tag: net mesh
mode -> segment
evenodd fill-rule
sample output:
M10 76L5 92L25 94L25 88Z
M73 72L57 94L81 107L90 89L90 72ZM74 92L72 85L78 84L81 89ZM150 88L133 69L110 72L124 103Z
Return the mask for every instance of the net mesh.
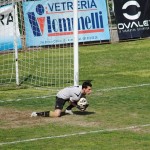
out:
M12 84L16 84L16 61L18 61L18 66L19 84L22 85L24 84L29 85L44 87L56 88L68 86L73 84L73 48L72 43L65 43L65 35L63 35L64 39L63 44L55 44L55 41L51 44L39 44L36 47L36 40L33 41L32 37L26 35L29 28L25 27L26 21L24 13L23 4L24 2L21 0L16 0L14 4L15 4L15 16L13 11L8 12L4 12L4 9L11 5L13 9L12 1L0 1L0 16L1 18L0 27L5 26L3 32L6 36L8 32L8 28L10 28L10 23L12 28L10 31L13 31L15 26L16 34L15 36L13 33L12 37L13 41L7 42L1 43L0 44L3 49L0 50L0 85ZM14 44L14 35L17 39L16 41L18 48L18 59L16 60L15 56L15 47L11 48L7 48L8 45ZM38 22L40 27L44 26L43 22ZM32 43L31 47L27 43L28 41ZM5 16L6 20L3 20L2 16ZM10 13L12 17L7 17ZM0 35L0 38L4 38L4 36ZM21 37L19 42L18 37ZM36 2L35 0L31 2ZM14 24L15 19L15 25ZM40 28L43 29L45 28Z

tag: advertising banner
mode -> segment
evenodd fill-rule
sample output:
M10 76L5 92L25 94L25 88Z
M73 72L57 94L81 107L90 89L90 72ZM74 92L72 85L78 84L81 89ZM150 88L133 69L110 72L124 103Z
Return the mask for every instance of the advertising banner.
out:
M36 1L24 2L23 5L23 9L25 21L26 37L26 42L27 46L51 45L56 44L73 43L73 0L43 0L41 1ZM106 3L105 0L78 0L78 18L79 42L95 41L104 40L109 40L110 38L107 15Z
M150 0L114 0L114 5L115 13L117 24L118 29L119 39L124 39L144 37L149 37L150 35Z
M14 22L13 7L12 5L8 5L6 6L0 7L0 51L9 50L15 49L14 48ZM15 7L15 13L16 17L15 15L16 20L15 25L16 23L16 40L18 48L21 48L22 47L21 42L20 34L18 24L18 19L17 10Z

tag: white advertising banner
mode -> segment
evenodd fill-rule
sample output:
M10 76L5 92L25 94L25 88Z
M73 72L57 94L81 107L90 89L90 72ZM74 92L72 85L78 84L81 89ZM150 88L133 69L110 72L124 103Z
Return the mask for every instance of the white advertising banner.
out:
M16 29L16 35L14 35L14 20L13 5L8 5L6 6L0 7L0 51L9 50L14 49L14 36L16 36L17 42L17 47L20 48L22 47L21 42L20 34L18 24L18 18L17 9L15 6L15 16L16 14L15 18L17 19L15 19L16 23L15 21Z

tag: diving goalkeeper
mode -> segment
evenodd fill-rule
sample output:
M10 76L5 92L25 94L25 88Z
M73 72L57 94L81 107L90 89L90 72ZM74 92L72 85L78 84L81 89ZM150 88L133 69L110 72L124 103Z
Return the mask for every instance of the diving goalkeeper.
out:
M66 108L65 113L68 114L72 115L73 114L72 109L73 107L77 107L79 110L84 111L88 106L88 104L84 106L84 108L79 106L78 104L77 106L77 102L83 97L87 97L85 96L88 95L92 92L92 84L88 81L84 81L86 82L83 82L82 86L77 86L67 87L59 91L56 96L55 110L53 111L36 112L32 112L31 117L41 116L44 117L60 117L61 115L61 113L66 102L69 102L69 106Z

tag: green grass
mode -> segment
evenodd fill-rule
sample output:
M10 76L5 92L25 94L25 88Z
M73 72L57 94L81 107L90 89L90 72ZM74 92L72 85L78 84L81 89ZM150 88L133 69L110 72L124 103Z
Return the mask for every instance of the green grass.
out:
M93 91L91 95L87 97L90 105L86 112L82 113L75 109L74 110L75 116L64 115L59 118L30 118L30 114L32 111L53 110L55 102L55 96L52 96L48 89L38 89L28 86L23 86L15 88L15 86L2 88L0 92L0 148L4 150L25 150L29 149L34 150L40 149L45 150L122 150L150 150L150 144L150 91L150 39L142 40L128 42L80 47L80 84L84 80L92 80L93 86ZM8 142L28 140L37 138L44 138L33 141L29 141L12 144L5 144ZM119 130L122 128L130 127L133 126L138 126L133 129L129 129ZM65 137L55 137L63 135L69 135ZM89 131L100 131L94 133ZM107 131L107 129L112 129L112 131ZM83 132L86 134L76 134ZM6 143L2 146L1 143ZM142 125L149 125L147 126L140 126Z

